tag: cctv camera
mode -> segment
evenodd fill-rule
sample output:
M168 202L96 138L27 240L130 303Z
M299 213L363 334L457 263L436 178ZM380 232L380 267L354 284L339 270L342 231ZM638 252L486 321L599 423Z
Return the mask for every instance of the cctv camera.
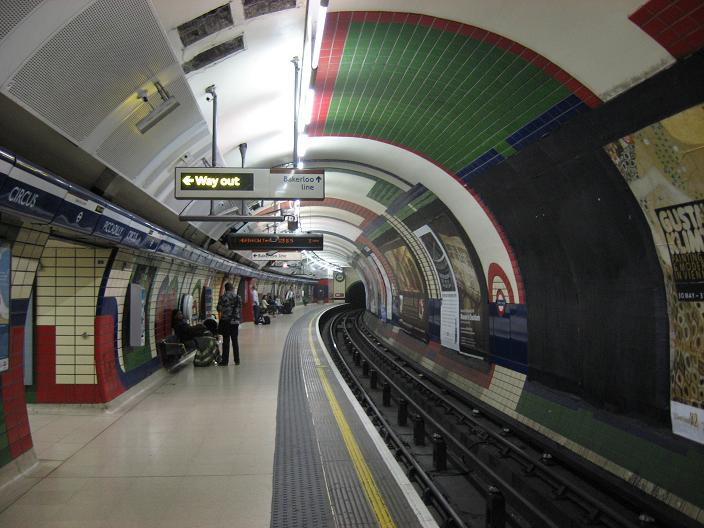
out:
M143 102L147 102L149 101L148 96L148 92L146 89L142 88L137 91L138 98L140 98Z

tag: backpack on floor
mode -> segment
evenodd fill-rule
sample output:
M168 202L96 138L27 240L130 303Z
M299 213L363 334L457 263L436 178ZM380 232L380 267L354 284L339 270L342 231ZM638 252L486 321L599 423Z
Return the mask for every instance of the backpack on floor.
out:
M196 338L196 342L198 346L193 362L194 366L199 367L205 367L213 365L216 360L216 354L218 350L216 339L204 337L202 338Z
M263 315L261 318L261 323L267 325L271 323L271 318L267 315Z

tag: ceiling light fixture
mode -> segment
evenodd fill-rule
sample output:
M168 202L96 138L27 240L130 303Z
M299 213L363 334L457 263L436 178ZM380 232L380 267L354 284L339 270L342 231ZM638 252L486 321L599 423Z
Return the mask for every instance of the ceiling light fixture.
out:
M305 126L311 123L313 115L313 110L315 95L315 91L313 88L309 88L306 93L304 104L304 115L303 123L304 125L303 130L298 129L301 133L305 130Z
M318 10L314 47L311 65L312 69L317 69L318 66L324 30L326 17L329 3L329 0L321 0Z

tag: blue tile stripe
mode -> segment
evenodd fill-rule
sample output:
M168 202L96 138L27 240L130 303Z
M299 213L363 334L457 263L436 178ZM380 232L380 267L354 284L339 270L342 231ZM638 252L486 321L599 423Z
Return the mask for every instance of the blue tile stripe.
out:
M466 183L473 177L485 171L489 168L505 160L506 158L493 148L483 154L458 172L457 175L462 181Z
M588 106L575 95L570 95L530 122L510 136L505 140L513 147L518 150L543 137L557 128L575 114L587 110Z
M506 142L515 149L519 150L549 134L574 115L585 111L590 108L576 95L570 95L528 123L506 138ZM486 152L459 171L457 175L464 183L468 183L472 178L484 172L491 167L507 159L496 150L492 148Z
M387 208L387 212L392 215L394 215L414 200L418 198L426 192L428 189L421 184L416 184L406 192L399 195L391 202Z

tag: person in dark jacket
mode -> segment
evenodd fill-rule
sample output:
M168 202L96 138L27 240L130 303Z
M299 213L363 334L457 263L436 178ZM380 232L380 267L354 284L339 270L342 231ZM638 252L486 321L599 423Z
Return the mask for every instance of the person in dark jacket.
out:
M217 305L217 311L220 312L220 318L218 332L223 336L222 355L219 365L224 366L228 365L229 361L229 349L230 341L232 341L233 355L234 361L236 365L240 364L239 348L238 343L238 330L240 322L241 312L241 298L234 291L232 284L228 282L224 285L225 292L220 298Z

